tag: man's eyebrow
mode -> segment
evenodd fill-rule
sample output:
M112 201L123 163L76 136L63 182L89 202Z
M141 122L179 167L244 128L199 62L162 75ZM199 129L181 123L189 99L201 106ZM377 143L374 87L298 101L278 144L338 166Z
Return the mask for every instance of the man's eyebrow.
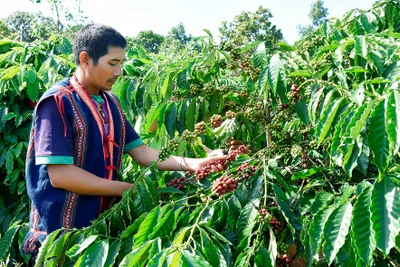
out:
M119 62L122 62L126 60L126 58L125 58L121 60L117 58L114 58L109 61Z

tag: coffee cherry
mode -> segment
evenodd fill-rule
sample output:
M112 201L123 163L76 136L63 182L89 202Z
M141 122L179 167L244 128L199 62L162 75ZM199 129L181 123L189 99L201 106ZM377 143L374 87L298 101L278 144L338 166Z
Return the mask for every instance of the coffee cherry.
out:
M202 121L200 122L195 125L195 131L199 133L199 134L203 134L205 132L206 126L204 122Z
M282 267L288 266L292 261L292 258L287 255L288 254L284 254L282 255L277 255L276 261L277 265L277 266Z
M182 178L176 178L172 179L169 183L165 184L169 187L174 187L180 190L181 190L185 187L184 186L188 184L188 182L186 178L184 177L180 177Z
M272 219L271 217L270 223L269 221L270 226L275 233L276 233L280 230L281 226L281 224L277 219L273 217Z
M213 182L212 191L217 193L218 195L222 195L226 193L230 192L236 189L237 188L237 184L235 179L233 177L227 176L222 176Z
M192 132L188 130L184 130L182 134L182 140L186 141L188 143L194 143L196 141L197 135L195 132Z
M234 111L228 110L225 115L226 117L232 119L236 117L236 113Z
M253 176L255 172L255 167L253 166L249 166L248 162L244 163L240 166L239 166L237 170L238 170L238 174L241 178L245 180L249 180L249 178Z
M210 119L211 126L214 128L220 127L222 123L222 116L217 114L214 114Z

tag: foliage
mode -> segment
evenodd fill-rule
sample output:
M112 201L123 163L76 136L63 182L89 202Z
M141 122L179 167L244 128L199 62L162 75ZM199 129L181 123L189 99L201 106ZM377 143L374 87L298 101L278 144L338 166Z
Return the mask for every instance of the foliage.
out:
M327 8L324 7L324 2L320 0L317 0L316 2L311 5L311 9L309 15L310 20L311 18L311 25L305 26L301 25L297 25L298 32L301 37L312 33L315 28L319 26L328 20L327 17L329 13Z
M113 89L118 96L125 111L146 144L160 149L160 161L171 154L198 157L205 155L203 145L213 148L226 148L229 139L243 140L246 145L235 151L227 151L227 158L219 162L227 170L213 174L209 165L195 173L163 172L152 166L148 168L139 167L129 158L125 158L121 178L134 184L112 208L104 213L87 228L52 232L41 246L37 264L71 266L290 266L387 266L400 264L400 219L399 175L400 123L399 67L400 9L398 1L377 1L371 10L351 10L341 19L331 19L292 46L281 42L271 47L267 41L247 43L235 50L224 50L224 46L216 46L211 35L194 38L179 55L148 55L140 45L129 51L123 74ZM16 259L18 239L26 229L18 217L3 230L0 241L0 258L9 264ZM20 51L18 43L9 43L3 48L0 79L20 85L21 68L10 51ZM54 72L55 79L71 71L69 64L55 64L42 69ZM21 213L15 205L3 204L0 198L0 212L6 208L9 220ZM56 45L46 47L56 51L71 45L61 42ZM14 171L10 163L5 163L10 173ZM37 71L36 79L45 78ZM40 55L39 50L29 55ZM72 59L60 55L56 58ZM57 56L47 53L53 59Z
M284 38L280 30L275 27L271 22L272 15L269 9L259 6L255 13L242 11L241 14L236 16L232 22L223 21L219 29L222 43L229 43L232 45L240 46L255 41L264 41L268 47L273 46Z
M143 31L139 32L137 36L132 41L144 47L148 53L158 53L159 51L160 46L164 41L164 36L157 34L150 30L146 30L148 31Z

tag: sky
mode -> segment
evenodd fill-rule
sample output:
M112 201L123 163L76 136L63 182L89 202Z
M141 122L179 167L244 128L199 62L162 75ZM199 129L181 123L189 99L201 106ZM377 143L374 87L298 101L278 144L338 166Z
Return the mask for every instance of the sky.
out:
M202 0L149 0L145 1L129 0L82 0L81 9L90 22L101 23L114 27L125 36L134 37L141 31L150 30L158 34L166 35L171 28L182 22L188 35L201 36L205 35L204 29L211 31L217 42L219 33L218 29L223 21L230 22L243 11L254 13L259 6L270 9L273 16L271 22L281 30L286 41L291 44L298 40L297 25L309 25L311 22L308 16L311 6L316 0ZM375 0L324 0L324 5L329 11L328 17L342 18L344 14L352 9L368 10L372 7ZM50 7L46 0L42 0L40 4L32 3L28 0L14 0L10 3L0 7L0 19L6 17L16 11L36 12L41 11L44 15L54 17ZM78 9L74 6L75 0L63 0L66 6L72 11Z

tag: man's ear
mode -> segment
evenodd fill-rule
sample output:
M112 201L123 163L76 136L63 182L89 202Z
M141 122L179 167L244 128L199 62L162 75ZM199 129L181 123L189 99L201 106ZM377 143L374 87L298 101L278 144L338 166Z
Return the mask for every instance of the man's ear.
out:
M89 64L90 58L87 52L84 51L80 53L79 56L80 65L84 67L85 67Z

